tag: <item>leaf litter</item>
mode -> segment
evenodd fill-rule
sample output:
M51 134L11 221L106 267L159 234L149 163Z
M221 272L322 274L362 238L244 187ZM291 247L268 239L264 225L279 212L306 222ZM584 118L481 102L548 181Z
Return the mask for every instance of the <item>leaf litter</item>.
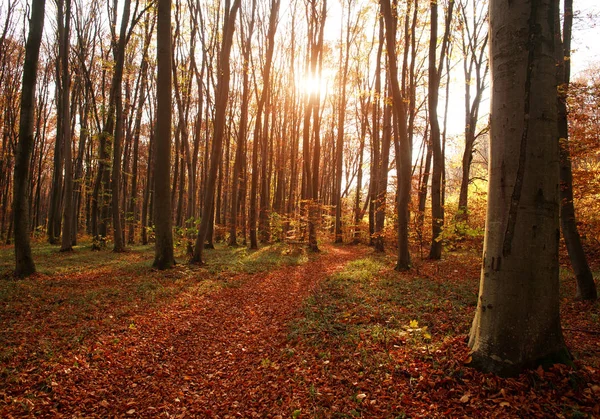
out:
M128 290L126 278L122 288L107 289L102 275L70 274L73 283L83 282L99 295L86 300L91 307L66 323L64 312L78 301L63 301L55 294L37 300L39 305L26 310L23 304L3 303L2 353L0 383L0 417L274 417L375 417L600 417L600 336L585 332L597 327L598 305L563 299L562 310L566 341L577 357L575 369L559 365L527 372L515 378L504 379L470 369L466 337L474 308L478 271L477 257L464 254L450 255L441 262L419 261L411 272L398 274L389 259L373 256L366 247L327 247L324 253L301 265L278 267L267 272L227 274L234 286L211 286L199 293L189 284L172 293L157 273L144 285L157 300L137 296L120 310L107 304L106 294L115 293L115 303ZM169 280L202 284L211 276L205 272L180 268L172 272ZM82 342L66 342L60 331L67 327L76 328ZM51 281L42 275L37 281Z

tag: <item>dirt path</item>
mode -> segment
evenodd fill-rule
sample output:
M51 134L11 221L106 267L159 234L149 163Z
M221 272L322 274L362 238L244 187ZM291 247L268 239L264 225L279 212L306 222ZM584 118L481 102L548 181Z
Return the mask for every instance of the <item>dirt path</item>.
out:
M286 359L287 325L298 313L298 308L319 282L365 252L361 247L327 247L326 252L316 260L300 266L289 266L267 273L253 275L239 284L199 298L175 302L154 315L137 318L128 331L100 338L91 352L85 358L77 357L61 367L51 379L52 392L48 415L95 417L266 417L289 416L298 397L288 371L280 370L281 359Z

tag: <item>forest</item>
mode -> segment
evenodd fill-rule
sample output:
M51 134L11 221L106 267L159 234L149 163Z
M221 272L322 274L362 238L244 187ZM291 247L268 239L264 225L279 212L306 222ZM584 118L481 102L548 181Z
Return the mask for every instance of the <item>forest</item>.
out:
M587 28L596 28L600 12L581 12L572 0L115 0L104 3L82 0L1 0L0 15L0 417L243 417L298 418L519 417L600 418L600 309L596 284L600 271L600 64L577 43Z

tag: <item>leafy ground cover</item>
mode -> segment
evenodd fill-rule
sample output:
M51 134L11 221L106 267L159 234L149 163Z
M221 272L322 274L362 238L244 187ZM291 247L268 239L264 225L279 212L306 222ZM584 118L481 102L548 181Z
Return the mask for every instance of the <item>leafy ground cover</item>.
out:
M0 417L290 417L294 418L361 417L600 417L600 350L599 305L572 301L575 283L566 269L563 273L562 313L566 339L576 359L574 367L555 366L548 370L531 371L513 379L503 379L470 369L466 340L476 301L479 271L479 255L465 249L447 254L441 262L415 260L415 269L403 274L393 271L394 259L361 246L326 246L321 254L309 256L281 244L254 251L221 247L207 252L208 265L199 269L182 264L167 272L151 271L152 249L141 246L121 255L79 249L73 254L59 254L50 246L35 246L39 274L30 280L10 281L11 249L0 249L0 271L6 280L0 280Z

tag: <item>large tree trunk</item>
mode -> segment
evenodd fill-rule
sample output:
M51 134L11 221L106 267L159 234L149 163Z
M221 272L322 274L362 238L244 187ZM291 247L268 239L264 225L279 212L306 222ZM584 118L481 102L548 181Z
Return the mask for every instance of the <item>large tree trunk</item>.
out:
M478 304L470 335L473 365L482 370L504 375L518 374L521 369L570 360L562 335L559 312L559 277L558 250L559 228L559 163L556 116L556 81L553 13L558 4L555 0L515 0L511 2L492 0L490 4L490 26L492 82L491 127L488 206L483 258Z
M16 150L14 174L14 190L13 206L15 249L15 275L19 277L29 276L37 271L32 257L30 244L28 192L29 182L29 168L33 146L34 138L33 132L36 82L39 52L43 30L45 2L44 0L32 0L29 32L25 49L25 59L23 67L23 76L20 111L19 134L19 139Z
M171 160L171 131L172 111L171 106L172 102L171 91L172 82L171 25L171 0L158 0L157 37L157 104L154 164L154 214L156 233L154 268L165 269L172 267L175 263L173 245L171 204L170 168Z
M566 102L570 80L570 60L571 38L573 15L572 0L565 0L563 41L560 43L560 33L557 29L557 61L559 92L557 105L558 109L558 133L560 152L560 197L561 201L560 216L562 232L577 282L576 298L583 300L597 300L597 292L592 273L589 267L577 227L577 222L573 200L573 183L572 170L569 146L567 104ZM557 7L555 14L555 25L560 25L559 11Z

